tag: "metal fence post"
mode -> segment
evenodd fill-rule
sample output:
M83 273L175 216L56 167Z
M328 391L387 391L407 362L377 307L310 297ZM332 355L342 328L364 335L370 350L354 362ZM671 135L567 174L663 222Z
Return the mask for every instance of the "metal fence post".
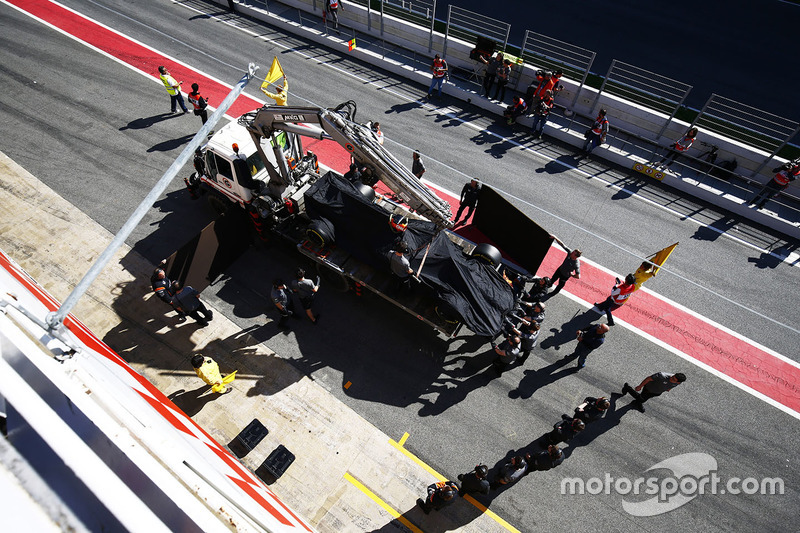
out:
M669 118L668 118L655 138L656 142L658 142L664 133L682 105L683 104L691 89L688 89L684 94L680 101L677 104Z
M380 13L380 34L383 38L384 34L384 0L380 0L380 4L381 8Z
M367 0L367 13L368 17L367 22L368 32L372 33L371 32L371 0Z
M579 96L584 86L590 70L592 64L596 56L596 52L592 52L591 58L585 70L584 71L582 79L571 104L572 111L573 110L577 102Z
M436 11L436 0L434 0L433 5L431 16L431 20L429 36L429 43L428 52L432 52L433 46L433 40L434 30Z
M605 87L611 72L612 72L618 60L612 60L612 63L603 80L603 82L589 111L589 116L593 115L596 106Z
M752 176L758 175L771 160L775 158L778 153L786 146L786 144L800 132L800 124L794 130L792 134L787 137L762 163L753 173Z
M445 40L444 41L442 54L442 58L446 58L447 45L448 43L450 27L452 7L453 7L451 3L448 7L448 14L446 26Z

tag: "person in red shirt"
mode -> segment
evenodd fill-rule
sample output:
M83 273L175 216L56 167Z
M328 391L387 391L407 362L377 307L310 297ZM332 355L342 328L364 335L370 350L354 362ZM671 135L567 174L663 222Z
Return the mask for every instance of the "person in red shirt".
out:
M625 279L624 283L617 278L611 293L608 298L601 303L594 303L595 307L598 311L606 313L609 326L615 326L614 322L612 312L626 303L628 298L638 289L636 282L636 277L632 274L628 274Z

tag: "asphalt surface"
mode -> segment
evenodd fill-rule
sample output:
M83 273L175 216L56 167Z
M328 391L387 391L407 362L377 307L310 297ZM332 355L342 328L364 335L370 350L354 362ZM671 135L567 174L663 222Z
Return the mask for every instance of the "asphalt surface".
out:
M550 300L541 345L525 365L496 378L492 373L486 345L466 334L451 341L436 336L413 318L372 296L360 300L324 286L317 303L324 318L318 328L301 322L286 336L265 319L269 282L275 274L287 276L301 260L294 252L276 247L251 249L203 297L393 438L411 434L405 446L442 473L453 476L483 461L491 466L537 438L588 395L607 394L656 370L684 371L691 379L671 394L651 401L645 414L627 409L628 398L619 401L620 425L607 424L585 439L559 469L531 477L494 497L490 508L523 531L620 530L756 531L793 529L798 501L794 441L798 421L622 327L613 329L605 346L590 357L587 368L576 374L558 361L573 349L572 334L584 309L563 295ZM767 251L790 252L796 246L721 213L594 162L577 162L567 148L529 139L527 133L496 125L496 119L451 100L431 105L417 101L425 89L335 53L200 2L174 3L69 1L66 5L219 79L236 82L250 60L266 65L277 54L292 81L292 101L331 106L351 98L359 103L359 120L380 119L391 151L410 162L410 149L421 148L428 167L427 179L455 191L470 177L476 176L520 199L520 207L546 228L596 262L623 275L637 266L640 258L678 240L681 244L663 272L647 287L796 361L799 271ZM196 116L166 117L169 101L162 86L3 5L0 9L0 66L2 135L0 149L106 228L115 232L200 126ZM558 485L565 476L638 476L661 460L692 451L715 456L721 477L782 477L786 483L785 496L708 495L656 518L637 518L622 511L619 495L561 496ZM213 218L209 207L190 199L177 180L127 242L154 263L175 250ZM258 35L240 31L194 10L217 15ZM734 239L704 227L685 214L732 234ZM552 158L579 168L572 171ZM258 96L255 83L246 92Z
M782 52L796 50L796 22L800 16L800 3L777 0L755 2L716 0L687 4L664 1L638 2L634 0L579 0L556 3L507 0L491 3L474 0L457 1L459 7L511 24L510 43L521 47L527 29L590 50L597 54L591 70L604 76L614 59L693 86L686 103L699 110L713 93L795 121L800 121L793 89L800 80L800 73L789 68ZM437 6L437 17L446 21L448 4L443 2Z

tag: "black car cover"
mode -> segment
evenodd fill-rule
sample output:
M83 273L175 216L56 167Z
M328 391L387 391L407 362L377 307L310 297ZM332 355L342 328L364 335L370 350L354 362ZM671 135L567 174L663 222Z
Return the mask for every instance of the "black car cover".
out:
M376 268L389 270L389 254L400 238L408 244L410 261L415 272L428 251L421 277L440 299L448 303L459 315L465 325L477 335L494 335L499 332L504 316L513 309L514 297L510 287L495 270L480 261L468 256L431 222L411 219L405 232L398 234L389 225L389 212L363 195L352 183L335 173L329 172L305 192L305 210L311 219L325 218L335 227L336 243L358 259Z

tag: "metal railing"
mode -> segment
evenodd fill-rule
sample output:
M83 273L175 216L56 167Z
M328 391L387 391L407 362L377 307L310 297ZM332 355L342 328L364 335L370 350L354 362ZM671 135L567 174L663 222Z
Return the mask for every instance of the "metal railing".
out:
M713 93L691 125L711 131L753 147L769 152L769 155L754 172L753 176L758 175L761 171L800 130L800 125L796 122L718 95Z
M609 68L599 91L591 108L593 113L601 95L604 91L669 116L656 136L656 141L660 138L684 102L692 86L638 67L614 60Z
M525 35L521 51L523 60L537 68L552 70L562 70L566 79L581 80L569 108L574 107L581 90L584 86L592 64L596 55L593 51L528 30Z

